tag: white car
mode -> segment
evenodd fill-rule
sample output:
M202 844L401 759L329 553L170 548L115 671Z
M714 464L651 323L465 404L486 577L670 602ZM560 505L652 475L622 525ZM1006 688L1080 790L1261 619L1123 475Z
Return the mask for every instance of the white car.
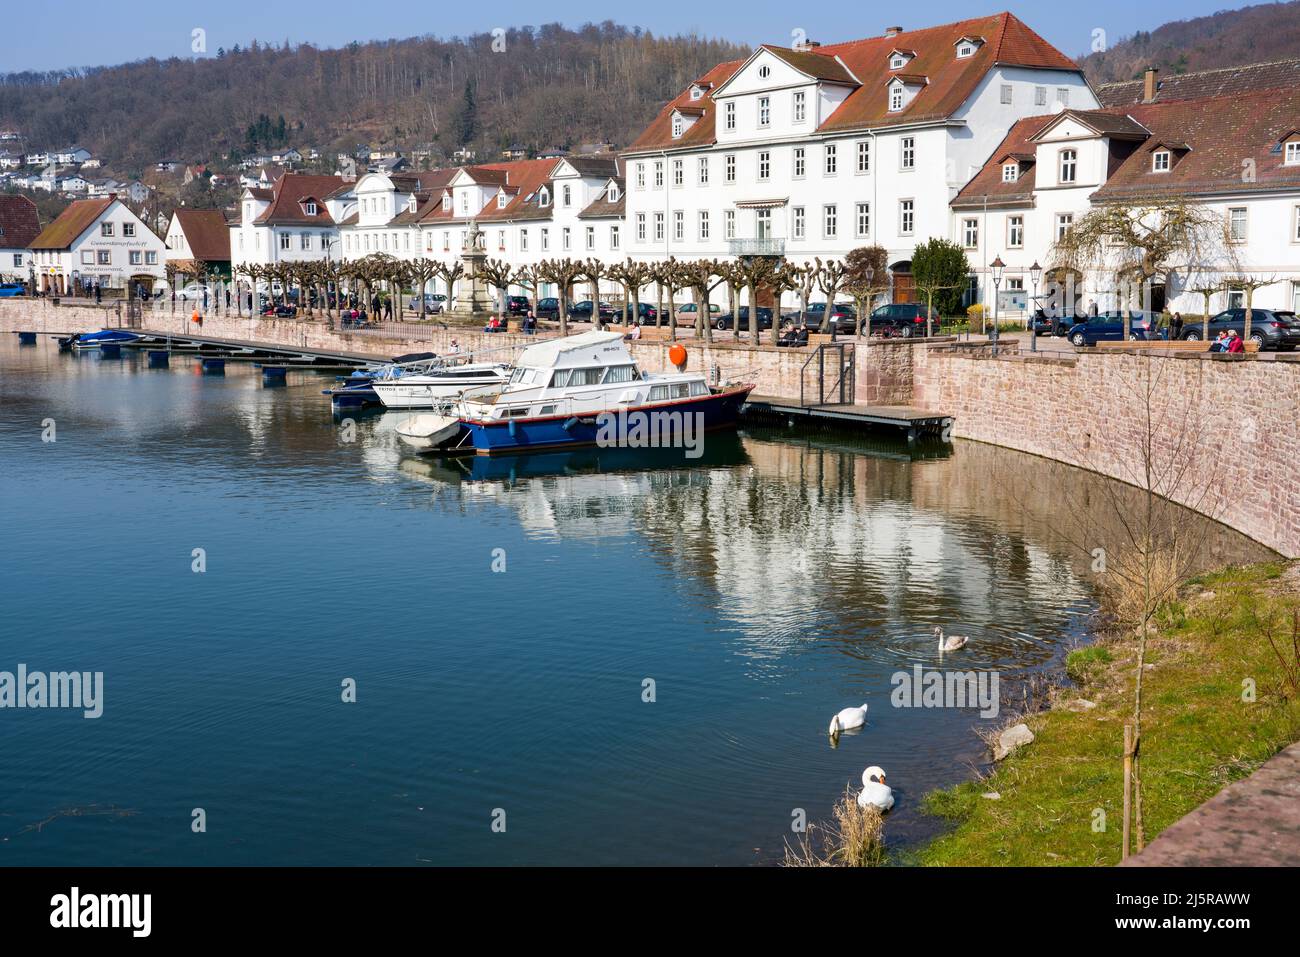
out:
M213 294L212 291L200 283L194 282L176 290L176 298L180 301L203 301L206 289L210 302Z

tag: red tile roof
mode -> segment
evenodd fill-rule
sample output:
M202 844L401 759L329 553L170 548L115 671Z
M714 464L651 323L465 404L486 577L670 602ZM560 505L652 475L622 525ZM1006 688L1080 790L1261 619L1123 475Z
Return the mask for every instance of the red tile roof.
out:
M1207 98L1272 89L1283 89L1300 85L1300 58L1280 61L1236 66L1214 70L1163 76L1159 76L1156 102ZM1099 85L1095 90L1099 103L1104 107L1117 107L1140 104L1144 96L1144 79Z
M342 182L341 177L333 176L286 173L275 182L270 206L254 221L258 224L269 225L289 225L330 226L335 224L324 203L324 198L334 192ZM306 214L303 204L310 200L316 202L316 215Z
M873 128L947 118L955 113L971 96L994 65L1079 72L1076 64L1009 12L929 28L821 46L804 52L771 46L762 47L796 68L821 80L859 85L819 128L819 132ZM688 88L667 104L627 152L708 146L716 142L713 93L692 102ZM888 71L889 57L896 49L912 53L904 79L926 84L901 112L889 112L887 82L898 74ZM675 140L671 135L672 109L702 106L706 114ZM747 61L723 63L695 83L711 82L715 91ZM972 37L986 38L972 56L958 59L952 49L959 40Z
M17 195L0 195L0 249L26 249L41 232L36 204L29 197Z
M953 208L981 208L985 205L1033 205L1034 176L1032 168L1026 171L1022 161L1020 174L1015 182L1003 182L1002 175L1003 160L1013 156L1021 160L1035 156L1035 146L1031 139L1037 133L1054 117L1047 116L1022 118L1013 126L985 164L950 203Z
M192 257L211 263L231 260L231 243L228 224L222 210L176 209L175 215L184 233Z
M111 206L117 201L115 195L103 198L80 200L75 200L48 226L33 240L28 248L47 250L60 250L67 249Z

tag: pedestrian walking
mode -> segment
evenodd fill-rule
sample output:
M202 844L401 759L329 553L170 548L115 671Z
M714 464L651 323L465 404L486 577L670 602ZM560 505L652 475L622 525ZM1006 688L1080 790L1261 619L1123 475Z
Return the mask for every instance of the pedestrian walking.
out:
M1175 312L1171 323L1172 337L1176 340L1181 339L1184 326L1184 321L1180 313Z
M97 304L102 303L102 289L99 280L95 280L93 286L94 297Z

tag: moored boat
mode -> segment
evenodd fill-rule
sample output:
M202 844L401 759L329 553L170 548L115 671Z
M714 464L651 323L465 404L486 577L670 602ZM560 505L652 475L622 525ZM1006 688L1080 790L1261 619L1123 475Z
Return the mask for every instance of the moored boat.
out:
M511 367L505 363L474 363L454 364L437 364L418 374L404 374L396 378L373 381L372 387L380 400L388 409L432 409L458 397L468 390L499 387L509 379Z
M334 408L354 408L382 404L373 387L374 381L394 379L407 374L418 374L439 361L437 353L425 352L408 354L395 357L386 364L378 367L357 370L340 380L342 384L333 389L323 390L322 394L330 397Z
M500 390L467 393L440 414L412 426L413 436L404 440L426 441L416 447L470 450L486 455L588 445L635 448L680 447L699 455L703 432L734 426L753 384L734 384L712 389L702 372L648 373L639 370L620 334L593 331L530 346L522 352L507 383ZM433 436L445 436L439 443L426 444ZM453 417L460 427L453 433L449 429Z
M108 329L103 329L92 333L79 333L57 339L61 350L86 351L100 348L101 345L122 345L136 341L141 338L138 334L122 330Z

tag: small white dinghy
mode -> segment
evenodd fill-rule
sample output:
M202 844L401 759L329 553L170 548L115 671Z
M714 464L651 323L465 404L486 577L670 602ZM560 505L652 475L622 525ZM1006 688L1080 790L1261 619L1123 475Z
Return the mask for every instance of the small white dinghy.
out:
M460 430L460 422L457 417L435 413L414 414L397 426L396 431L402 441L417 449L428 449L438 447L454 438Z

